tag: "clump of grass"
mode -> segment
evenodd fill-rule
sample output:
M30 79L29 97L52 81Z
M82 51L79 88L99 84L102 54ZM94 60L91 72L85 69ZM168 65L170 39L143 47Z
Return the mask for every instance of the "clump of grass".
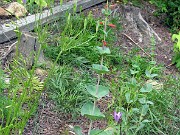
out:
M4 72L0 67L0 94L7 86L7 84L5 82L5 76Z
M17 133L22 134L23 131L30 116L32 116L37 108L39 97L40 96L43 85L38 78L34 76L33 70L29 71L28 71L26 67L22 66L24 64L20 63L17 59L14 59L13 63L11 63L10 83L9 84L7 90L6 88L6 92L0 94L2 95L0 99L2 101L0 105L1 109L0 120L1 118L0 133L1 133L5 135Z
M96 45L101 45L101 42L103 38L102 35L103 31L103 27L99 27L99 31L101 32L96 33L96 24L98 23L97 19L93 18L91 13L89 13L88 17L86 17L82 14L66 15L66 18L70 17L68 18L70 19L64 19L63 17L61 24L58 23L51 28L51 27L45 31L52 31L50 32L54 34L49 34L49 35L44 46L44 51L46 56L54 60L57 58L58 54L62 49L62 48L65 44L70 46L74 46L73 48L63 53L58 61L60 64L67 63L71 63L76 66L76 64L78 65L81 63L87 64L97 63L100 56L95 48ZM108 37L107 41L109 44L113 43L113 42L115 38L113 31L108 31L110 36ZM77 62L81 62L79 63L75 63Z
M74 115L78 114L83 103L89 100L90 100L89 95L86 93L85 88L85 83L86 81L90 81L88 78L88 76L84 78L81 74L82 73L77 73L80 71L75 71L78 69L74 69L64 65L65 66L59 67L57 68L53 74L53 75L48 81L46 86L49 97L50 98L54 101L55 101L57 109L62 112L69 113L70 113L73 115Z

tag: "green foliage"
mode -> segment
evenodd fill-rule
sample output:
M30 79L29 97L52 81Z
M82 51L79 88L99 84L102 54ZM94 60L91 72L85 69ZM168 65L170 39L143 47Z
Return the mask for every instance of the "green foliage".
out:
M3 71L0 67L0 94L5 87L6 89L7 84L6 86L5 80L5 76Z
M180 1L178 0L150 0L151 3L156 5L158 8L158 12L161 13L165 13L167 16L165 22L172 30L173 32L177 32L179 30L180 26L180 7L179 9Z
M113 134L113 132L112 130L108 131L96 129L94 130L90 129L92 128L93 120L94 120L106 117L105 116L96 105L96 102L109 94L109 88L100 84L101 79L101 75L103 78L103 74L108 73L109 71L109 69L105 66L103 65L104 61L104 57L108 54L110 54L110 50L109 47L106 46L107 44L106 38L107 39L109 35L109 31L107 30L107 26L110 20L108 20L109 16L113 13L112 12L111 10L107 8L108 9L102 9L102 12L104 15L105 16L104 23L102 21L103 29L102 29L99 30L99 21L97 22L96 29L96 33L99 33L103 35L103 40L100 40L103 42L100 48L98 44L95 45L95 47L100 55L100 64L92 64L92 70L94 70L97 75L97 81L95 85L90 85L88 84L86 88L87 92L93 97L94 101L95 102L87 102L82 106L81 111L81 115L84 116L85 116L90 119L90 123L88 133L88 135L95 135L100 134L98 135L109 134ZM81 132L78 132L78 135L81 135L83 131L79 130L78 131L81 131ZM107 6L109 6L108 3L107 1ZM77 132L76 127L75 130ZM99 31L101 30L101 32Z
M81 110L81 115L84 116L88 117L89 119L94 120L102 118L106 117L105 116L100 110L98 107L94 106L94 103L90 102L86 102L82 107Z
M178 111L180 107L174 108L179 100L178 95L173 94L178 92L179 80L175 80L172 84L173 78L165 76L166 80L162 84L161 80L165 80L160 77L160 67L153 62L141 57L137 56L131 57L131 55L126 57L126 61L125 65L121 69L121 74L112 82L111 89L113 100L111 105L109 105L110 113L115 109L119 112L122 112L122 119L120 124L121 128L116 130L116 133L119 134L121 130L121 134L143 134L141 135L150 134L171 134L178 133L178 129L175 127L178 127L179 118L177 118L177 114L173 111ZM170 121L171 121L174 126L168 127ZM127 69L127 64L129 65L128 67L133 70L133 72ZM112 116L109 121L112 126ZM175 82L177 84L175 87ZM152 79L150 80L146 79Z
M12 101L6 96L2 94L0 94L0 123L2 127L4 124L4 120L7 118L8 114L8 108L11 107L12 102L11 104Z
M63 31L59 31L56 35L52 35L48 36L51 38L47 38L47 42L50 43L44 46L46 56L51 58L55 60L57 57L60 51L63 51L60 58L59 57L58 63L63 64L70 63L78 65L84 64L95 61L97 62L97 57L98 59L99 55L94 47L98 40L94 38L98 36L95 34L96 24L96 23L94 19L93 20L90 13L88 16L88 18L86 18L82 15L75 15L71 16L70 14L66 15L67 19L62 18L62 21L65 20L67 21L63 22L59 23L61 24L56 24L54 27L50 28L51 33L57 32L57 30L61 30ZM53 36L54 38L51 37Z
M90 100L89 96L85 91L85 82L81 81L81 74L76 74L74 70L72 68L68 68L68 66L61 66L63 67L58 67L54 72L52 77L49 80L46 85L46 88L49 94L50 99L52 99L56 104L57 109L62 112L70 113L73 115L79 113L80 109L84 102ZM89 81L88 78L87 81Z
M95 85L88 85L86 88L89 93L90 94L94 97L98 98L99 99L100 99L105 96L109 93L109 88L104 86L99 85L98 87L99 91L96 91L97 86Z
M130 69L130 73L135 76L137 77L141 77L145 72L146 74L146 76L147 78L156 77L156 74L160 71L161 67L160 66L156 66L156 62L154 61L150 61L146 59L141 57L140 55L136 55L136 56L130 58L126 58L127 61L129 65Z
M43 27L38 26L36 30L40 43L44 45L43 48L46 56L50 58L54 61L54 66L50 68L49 74L45 87L48 97L53 100L58 110L59 111L75 115L80 113L91 120L88 135L100 135L139 134L143 135L150 134L178 134L180 120L178 113L180 109L179 92L180 82L179 77L174 78L165 76L163 79L160 75L162 68L156 64L153 58L150 60L134 53L124 54L119 48L119 46L112 45L116 39L115 35L111 29L107 24L110 22L117 25L118 20L109 18L112 11L104 9L103 12L105 16L104 21L107 26L101 25L97 20L93 18L91 13L86 17L82 14L66 14L66 16L61 18L61 22L56 22L47 26ZM34 67L29 71L24 67L24 63L14 60L12 67L12 72L10 75L11 81L7 88L5 84L3 74L0 69L0 91L7 89L7 93L0 93L0 133L7 135L9 134L22 133L27 121L37 108L39 97L44 86L34 74ZM109 119L109 128L103 130L95 129L91 130L93 122L92 121L101 118ZM102 113L95 103L102 99L113 99L106 109L110 112ZM122 117L118 123L113 121L112 112L115 110L122 113ZM172 39L176 41L175 46L175 50L179 53L179 35L175 34ZM83 130L75 125L74 130L76 134L81 135ZM166 5L162 5L162 12L167 12ZM102 44L102 40L107 42L107 46ZM154 48L152 50L152 57L154 56L153 52ZM93 76L97 76L96 80ZM131 1L136 2L136 0Z
M180 68L180 31L179 34L173 34L172 39L174 42L174 53L173 60L173 64L176 64L176 66L179 70Z
M95 63L97 63L99 58L100 58L100 54L98 53L99 47L98 49L94 46L100 46L103 39L103 28L102 26L98 26L98 32L96 32L97 26L96 28L97 20L93 18L91 13L90 12L86 18L83 14L73 14L75 15L68 14L67 13L65 17L62 17L61 22L53 25L46 30L40 33L47 33L46 39L45 37L44 40L44 48L45 56L46 56L54 60L56 59L59 53L63 48L62 47L66 45L66 46L71 47L66 51L62 52L61 56L58 60L58 63L63 64L70 63L71 65L80 66L84 66L89 65ZM112 30L111 32L109 28L108 29L109 37L107 40L108 43L111 47L111 44L115 38L115 37ZM105 52L100 52L103 53L109 53L109 48L107 47ZM51 34L49 33L57 33L55 34Z
M173 42L174 40L175 44L174 42L174 47L175 51L180 51L180 31L179 34L173 34L172 39ZM175 42L175 41L176 41L177 42Z
M26 8L28 12L29 13L33 14L37 13L42 12L42 9L49 7L53 7L55 3L55 1L53 0L17 0L18 3L23 4ZM61 5L63 1L61 0Z
M37 107L40 94L43 87L43 83L39 81L39 79L38 78L34 76L33 69L29 72L27 70L23 65L27 65L19 62L19 60L15 59L11 65L10 82L10 83L6 91L0 94L1 95L0 102L1 100L0 107L0 116L1 122L0 129L0 133L6 135L13 134L17 132L21 135L23 131L26 124L28 120L32 115L35 111ZM23 61L22 59L21 62Z
M97 72L96 73L100 74L109 72L108 68L106 66L97 64L93 64L92 67L93 70Z
M40 7L46 7L47 5L47 0L17 0L17 2L29 5L30 4L31 5L35 3Z

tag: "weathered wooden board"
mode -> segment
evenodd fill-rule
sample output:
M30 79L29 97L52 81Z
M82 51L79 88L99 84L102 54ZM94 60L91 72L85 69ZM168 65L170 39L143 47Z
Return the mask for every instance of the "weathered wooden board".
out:
M67 11L72 12L73 6L74 8L75 1L73 0L63 5L55 7L51 10L46 10L42 12L44 13L39 13L34 15L28 16L19 20L15 21L15 23L13 24L10 23L8 27L7 26L6 24L3 24L1 28L0 26L0 43L2 43L14 38L16 38L16 34L14 31L17 27L22 31L32 31L38 20L39 21L41 25L42 24L53 22L53 20L57 20L61 15ZM107 0L77 0L77 13L81 9L83 10L95 5L96 5L105 1Z

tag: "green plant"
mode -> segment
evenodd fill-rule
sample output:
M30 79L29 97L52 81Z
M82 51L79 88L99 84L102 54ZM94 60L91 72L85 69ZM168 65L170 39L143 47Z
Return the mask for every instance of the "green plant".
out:
M165 24L166 24L170 27L173 32L175 32L179 31L180 25L180 20L179 22L180 16L180 7L179 9L180 1L178 0L157 0L159 1L155 0L150 0L150 3L154 4L158 7L158 11L157 11L159 14L164 13L168 16L165 19Z
M41 13L43 9L49 7L50 8L54 6L55 2L54 0L17 0L18 3L23 4L26 8L28 12L28 13L33 14L41 12L39 13ZM62 0L61 0L61 4L62 4Z
M179 34L174 34L172 35L172 39L175 43L174 44L174 51L173 64L176 64L176 66L179 70L180 66L180 31Z
M152 78L150 79L154 81L148 81L144 82L143 77L138 78L136 77L130 78L127 73L125 73L124 74L123 70L118 82L112 82L112 88L113 100L112 102L114 107L110 106L111 107L110 112L116 108L116 111L122 113L122 117L120 123L121 128L117 130L116 134L119 134L120 131L122 135L123 134L158 134L158 133L163 134L169 133L172 129L175 130L174 133L178 133L178 128L176 131L176 123L180 120L175 118L177 118L174 113L170 108L175 108L173 107L177 102L175 96L172 95L173 93L171 89L168 79L167 78L167 82L164 82L164 87L161 83L157 83L155 79ZM173 122L174 126L171 127L171 129L167 129L168 123L169 120ZM113 124L112 119L111 117L110 119L110 123L108 124L112 125ZM179 92L178 91L178 90L175 86L173 91ZM175 100L170 100L173 96ZM125 76L128 78L129 79L125 79ZM179 81L177 80L176 84ZM174 110L178 110L177 108ZM125 74L127 75L121 75ZM122 79L121 76L123 77ZM116 122L115 125L117 124ZM168 130L163 130L166 129Z
M4 135L15 134L22 134L28 120L34 113L36 110L38 105L38 101L41 93L44 86L42 82L40 82L39 78L35 76L34 71L37 64L38 57L40 53L40 49L39 47L38 54L35 54L35 57L34 66L28 71L26 66L27 64L25 60L18 51L18 45L20 41L21 33L18 29L14 31L17 33L18 41L16 51L16 55L11 64L10 62L10 69L5 69L10 72L9 73L10 82L5 92L1 93L2 97L1 96L2 103L0 104L1 106L1 117L0 117L2 122L0 126L0 133Z
M3 71L0 67L0 94L3 90L3 89L7 87L7 84L5 82L5 76Z
M3 125L4 123L4 117L8 116L7 115L7 109L8 111L7 107L11 104L11 100L5 95L4 94L4 89L7 88L7 84L5 82L5 77L4 73L2 69L0 69L0 124Z
M17 2L25 4L32 4L36 3L38 6L42 7L46 7L47 6L47 2L46 1L48 0L17 0Z
M147 78L152 78L157 76L157 73L159 73L161 68L160 66L156 66L156 62L153 60L150 61L145 58L144 58L139 55L135 55L134 57L128 58L127 57L127 61L130 65L129 64L130 70L131 75L138 77L137 78L141 77L145 72Z
M178 129L179 130L178 126L179 118L177 118L177 113L180 108L175 106L179 105L177 96L179 83L179 77L176 77L176 80L169 76L169 77L165 76L163 79L162 76L163 76L161 72L162 68L158 65L156 65L155 61L150 60L150 61L146 58L140 56L133 53L128 55L122 55L124 60L124 64L120 64L123 66L119 70L120 73L117 77L116 73L114 78L111 80L111 84L112 102L108 106L108 111L106 115L109 120L109 126L113 127L117 130L113 133L116 135L123 134L139 134L143 135L148 134L179 134ZM113 115L122 114L119 120L115 122L110 115L114 109L118 112ZM172 122L172 126L169 127L169 122ZM177 84L175 87L175 83Z
M31 115L35 112L41 91L43 87L43 85L39 80L38 78L34 76L33 71L33 70L30 71L31 73L28 72L26 68L26 67L21 66L24 65L17 60L14 60L12 65L11 66L10 83L8 88L6 91L6 95L2 96L1 99L3 100L2 104L5 109L5 112L2 108L3 114L2 120L3 122L0 126L0 133L6 135L15 133L22 134L23 131L28 119L29 119Z
M108 19L112 12L109 8L109 6L107 2L107 7L106 9L102 9L102 12L105 16L104 21L100 22L97 23L96 32L98 32L99 26L100 28L99 24L103 26L103 30L102 31L103 33L102 46L95 46L101 57L100 58L100 64L92 64L92 70L94 70L97 75L97 82L95 85L91 83L92 84L87 84L86 89L88 93L92 96L94 101L92 102L87 102L82 106L81 111L81 115L84 116L85 116L90 119L90 123L88 133L88 135L110 134L113 134L113 130L108 128L104 130L92 129L92 125L94 120L104 118L105 116L96 105L98 100L100 100L104 97L109 94L109 88L106 86L100 85L101 77L104 74L109 72L109 70L104 64L103 66L105 56L111 53L109 47L107 47L107 43L106 39L108 38L109 31L107 31L107 28L108 26L114 28L117 26L115 25L110 23ZM78 135L82 135L82 130L79 126L76 126L75 125L74 130Z
M5 121L8 115L8 108L11 106L12 102L11 104L12 101L6 96L2 94L0 94L0 125L3 127L5 123Z
M75 115L79 113L80 111L81 106L82 108L83 103L89 100L90 100L89 95L88 96L84 89L85 87L85 83L81 78L82 78L81 74L77 74L73 72L77 72L72 69L73 68L68 68L68 64L67 66L63 65L65 66L57 67L52 76L47 83L46 87L49 98L53 100L56 104L57 110L63 112L68 113L72 113L70 114ZM81 80L82 80L82 81L78 81Z
M57 62L58 63L62 65L65 64L65 66L68 62L71 66L81 67L79 68L84 67L88 68L88 65L95 61L96 63L99 56L99 55L95 49L94 50L94 46L96 42L96 38L97 36L95 32L96 26L95 27L96 22L95 21L92 17L90 13L87 18L83 15L73 14L75 15L66 15L66 17L70 19L68 20L63 17L61 23L56 22L58 23L51 25L53 27L47 27L47 29L43 28L43 32L39 32L42 33L47 33L43 41L44 46L43 46L45 54L48 57L55 61L59 53L62 49L62 45L67 45L70 47L67 50L62 52ZM48 32L52 33L54 34L48 34L50 33ZM80 27L75 27L78 26Z

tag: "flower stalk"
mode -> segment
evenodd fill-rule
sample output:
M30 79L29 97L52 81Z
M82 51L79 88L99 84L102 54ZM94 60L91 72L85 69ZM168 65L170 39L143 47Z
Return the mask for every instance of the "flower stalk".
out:
M89 102L84 105L83 106L81 110L81 114L84 115L88 115L86 116L90 118L90 122L88 131L88 135L92 134L91 133L92 126L93 122L93 118L94 119L104 118L105 116L100 110L97 106L96 108L97 100L99 100L103 97L109 94L109 88L105 86L100 85L100 81L103 76L103 74L109 72L109 69L105 66L103 64L104 60L104 56L107 54L110 54L110 50L108 46L107 47L107 42L106 40L108 36L107 27L108 25L109 27L109 22L108 18L112 12L109 10L108 5L108 1L107 3L107 8L102 10L102 14L103 13L105 17L103 21L99 22L98 20L96 27L96 34L98 31L99 26L101 27L103 24L102 32L103 30L102 45L103 46L96 46L96 48L99 52L100 56L101 54L100 64L93 64L92 67L93 70L96 71L97 75L97 83L94 85L88 85L86 88L89 93L94 97L94 101L93 102ZM112 28L116 26L112 24L110 27L111 28ZM99 92L100 91L102 92Z

